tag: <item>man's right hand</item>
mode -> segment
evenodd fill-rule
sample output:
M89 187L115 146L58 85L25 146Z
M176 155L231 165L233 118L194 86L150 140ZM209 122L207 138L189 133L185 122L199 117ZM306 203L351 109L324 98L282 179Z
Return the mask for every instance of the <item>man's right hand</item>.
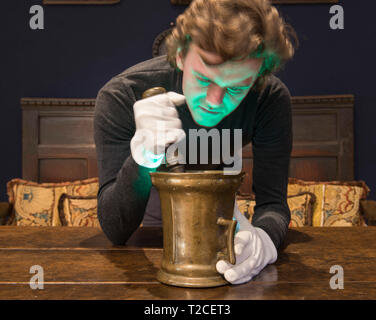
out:
M131 140L130 145L132 156L136 163L142 166L150 168L157 168L163 161L165 154L166 147L171 144L176 143L185 138L185 133L182 128L182 124L175 107L185 103L185 96L174 92L168 92L137 101L133 107L136 126L136 130L135 134Z

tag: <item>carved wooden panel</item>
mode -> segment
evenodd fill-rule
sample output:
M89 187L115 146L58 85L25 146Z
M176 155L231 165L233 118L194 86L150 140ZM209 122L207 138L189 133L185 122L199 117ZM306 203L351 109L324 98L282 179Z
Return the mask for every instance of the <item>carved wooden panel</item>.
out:
M43 0L43 4L48 5L93 5L91 4L98 5L113 4L118 3L121 1L119 0Z
M57 182L78 180L97 176L97 166L95 148L93 137L93 129L94 99L34 99L22 98L21 102L23 113L23 178L29 180L40 182Z
M338 3L338 0L272 0L272 4L306 4L333 3ZM177 5L189 5L191 2L191 0L171 0L171 3Z
M82 158L78 158L78 155L74 155L70 158L64 158L64 155L60 155L63 157L61 159L57 158L50 158L41 156L39 160L38 166L39 172L39 180L45 182L59 182L81 180L88 178L88 159L84 157ZM58 156L58 154L55 154L54 157Z
M292 97L293 127L293 147L290 164L289 176L295 178L306 180L322 181L343 180L354 180L353 122L353 109L354 99L353 95L329 95L322 96ZM242 185L240 189L240 193L251 194L252 176L252 145L250 144L243 148L243 169L247 174L247 178Z
M97 176L97 167L95 149L93 137L93 120L95 99L51 99L21 98L23 121L23 179L39 182L54 182L78 180ZM289 176L306 180L354 180L353 123L353 111L354 99L353 95L330 95L328 96L314 96L292 97L293 121L293 133L294 137ZM239 192L250 195L252 182L252 147L251 143L243 148L243 170L248 173Z

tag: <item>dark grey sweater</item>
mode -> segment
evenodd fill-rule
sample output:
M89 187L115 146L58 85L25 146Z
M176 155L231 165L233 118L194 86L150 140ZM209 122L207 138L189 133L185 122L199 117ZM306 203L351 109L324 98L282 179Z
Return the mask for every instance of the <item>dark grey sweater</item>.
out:
M147 89L158 86L164 87L168 91L172 91L182 94L182 73L176 70L169 65L164 55L133 66L112 79L99 91L96 102L94 124L94 135L98 162L99 180L98 205L98 218L105 234L113 244L123 245L142 222L145 225L161 225L160 203L157 191L152 187L148 169L140 166L133 160L130 149L130 142L135 133L135 123L133 111L134 101L141 99L142 93ZM288 172L292 143L291 103L288 89L277 77L271 76L267 81L265 88L260 93L252 89L235 111L221 121L215 128L220 129L242 129L242 138L243 146L251 142L253 147L253 191L256 197L256 204L252 224L266 231L277 248L281 245L286 233L290 219L290 213L287 203L287 192ZM186 104L177 108L185 132L188 138L188 129L205 129L194 122ZM212 165L193 165L187 169L220 169L223 165Z

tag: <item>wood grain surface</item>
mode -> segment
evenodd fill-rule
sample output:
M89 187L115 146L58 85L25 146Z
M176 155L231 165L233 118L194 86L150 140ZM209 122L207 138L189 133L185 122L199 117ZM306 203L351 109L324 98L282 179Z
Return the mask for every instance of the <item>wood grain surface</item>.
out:
M162 256L162 230L158 228L139 228L125 246L113 246L99 228L43 227L0 227L0 299L197 299L371 299L376 299L376 228L370 227L317 228L309 227L290 229L288 233L276 263L267 267L256 277L246 284L204 289L180 288L160 284L156 279ZM32 265L41 265L44 271L44 290L31 290L29 282L32 275L29 271ZM341 265L344 271L344 289L331 290L329 282L333 275L329 271L332 265Z

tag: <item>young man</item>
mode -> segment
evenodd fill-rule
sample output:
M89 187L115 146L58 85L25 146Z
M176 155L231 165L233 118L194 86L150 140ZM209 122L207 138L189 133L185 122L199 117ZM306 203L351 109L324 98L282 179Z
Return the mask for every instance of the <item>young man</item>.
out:
M176 26L167 40L168 55L146 61L128 69L108 82L100 91L97 98L95 114L95 139L98 162L100 188L98 194L98 217L103 231L114 244L124 244L139 225L161 225L161 220L158 193L152 188L149 173L161 164L166 146L188 137L188 130L193 129L241 129L243 146L251 142L253 147L253 191L256 197L255 213L251 225L235 206L234 217L239 221L240 229L235 238L236 266L220 260L217 264L217 269L230 282L234 284L246 282L256 275L268 264L276 261L278 248L284 239L290 220L290 212L286 201L289 162L292 145L290 94L285 85L272 74L293 56L294 51L287 26L280 17L277 10L266 0L194 0L186 11L178 17ZM164 87L168 92L141 100L142 92L153 87ZM186 168L203 169L220 169L222 165L187 164ZM152 131L156 138L146 145L142 135L144 129Z

